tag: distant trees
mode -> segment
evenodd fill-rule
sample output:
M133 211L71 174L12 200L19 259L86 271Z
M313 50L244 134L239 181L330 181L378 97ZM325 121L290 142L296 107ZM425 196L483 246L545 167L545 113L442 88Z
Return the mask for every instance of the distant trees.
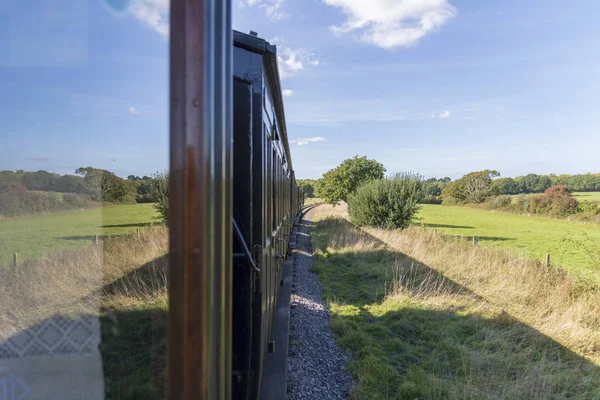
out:
M307 198L311 198L316 197L315 194L315 186L317 182L317 180L315 180L307 179L297 180L297 184L300 189L303 193L306 199Z
M522 176L515 178L515 182L519 185L519 193L542 193L549 187L553 185L549 176L545 175L527 174L529 175Z
M512 178L508 177L504 178L495 179L492 184L492 189L493 193L497 194L512 195L521 193L519 183L515 181L516 180Z
M62 175L45 171L27 172L22 170L14 171L0 171L0 216L11 216L30 215L38 213L57 212L77 208L87 208L102 202L117 203L152 202L163 201L165 197L154 197L157 192L153 177L129 175L126 180L109 171L88 166L79 168L75 171L75 175ZM163 180L165 174L161 173L156 175Z
M99 203L94 203L85 195L73 193L66 193L63 195L54 192L34 191L28 190L23 184L13 181L0 182L0 216L7 217L14 217L38 214L43 213L49 213L91 207Z
M446 202L469 203L482 203L489 196L493 194L493 179L500 176L499 172L492 170L485 170L467 174L460 179L450 183L445 187L443 193Z
M336 204L341 201L347 201L349 196L353 194L360 185L372 180L379 180L384 178L385 169L382 164L374 160L367 159L367 157L356 157L345 160L337 167L325 173L316 185L316 189L320 197L326 202L332 204Z
M351 221L360 226L370 226L391 229L406 228L414 218L420 207L420 203L423 197L423 190L424 186L422 177L411 173L398 173L385 180L375 180L369 181L361 186L348 199L348 211Z
M88 166L77 169L74 175L62 175L42 170L33 172L20 170L16 171L0 171L0 184L12 182L22 184L28 191L36 191L83 194L88 196L94 201L99 201L119 203L146 202L155 202L151 194L151 183L152 177L146 176L129 175L125 180L109 171Z
M422 203L426 203L438 204L442 203L441 196L444 189L448 184L452 180L448 177L438 179L436 178L429 178L423 182L424 187L423 188L424 195Z
M113 173L105 170L88 167L81 167L76 170L75 173L82 176L84 180L84 185L92 200L96 201L118 203L130 203L135 202L136 192L135 187L129 184L123 179L117 176Z
M62 176L58 174L49 172L42 170L34 172L27 172L20 170L15 172L9 171L0 171L0 183L7 182L15 182L21 184L31 191L50 191L66 193L87 193L83 184L83 180L80 176L68 175Z

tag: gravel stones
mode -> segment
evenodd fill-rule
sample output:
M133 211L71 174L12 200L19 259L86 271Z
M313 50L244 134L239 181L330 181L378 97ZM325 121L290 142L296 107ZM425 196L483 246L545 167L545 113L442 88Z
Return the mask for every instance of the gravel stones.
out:
M290 339L288 365L288 400L305 399L317 400L322 399L347 399L352 385L352 378L346 367L347 355L337 347L329 326L330 315L322 300L322 289L316 274L310 272L313 263L309 233L310 215L300 222L296 239L296 250L294 250L293 290L291 299Z

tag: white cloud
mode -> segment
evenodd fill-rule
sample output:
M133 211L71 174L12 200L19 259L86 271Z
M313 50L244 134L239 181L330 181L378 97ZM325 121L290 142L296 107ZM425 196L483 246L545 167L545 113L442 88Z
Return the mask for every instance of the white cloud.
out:
M130 113L128 114L134 115L138 115L142 113L134 107L130 107L128 111Z
M293 90L289 89L284 89L282 93L283 93L283 96L292 96L293 94Z
M451 116L451 112L448 110L447 110L437 114L432 114L432 118L448 118Z
M286 0L241 0L237 3L242 7L247 6L256 6L264 10L267 17L272 20L280 20L285 19L289 16L283 9L284 4Z
M304 138L290 141L291 144L296 144L300 146L306 145L312 143L321 142L325 141L325 137L313 137L311 138Z
M343 25L329 27L335 35L342 35L356 30L360 33L360 40L387 49L416 45L420 39L429 33L438 30L445 22L456 14L456 8L446 0L323 0L326 4L335 7L341 8L348 17Z
M268 39L269 43L270 43L274 45L279 44L283 44L285 41L283 37L276 36L269 40Z
M143 23L149 26L164 36L169 36L169 0L132 0L129 7L129 11L139 20Z
M287 47L278 48L278 60L280 76L282 79L293 76L298 72L308 66L316 66L320 65L320 61L316 58L315 54L305 49L292 49Z

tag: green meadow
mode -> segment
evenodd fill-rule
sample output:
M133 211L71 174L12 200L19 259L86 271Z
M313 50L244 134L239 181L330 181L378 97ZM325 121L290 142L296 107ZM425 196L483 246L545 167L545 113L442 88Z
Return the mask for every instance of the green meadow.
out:
M598 250L600 250L600 226L575 222L526 216L461 207L433 205L423 205L419 215L419 222L423 222L428 228L435 229L448 235L469 237L476 236L481 245L513 251L531 258L544 259L547 253L551 255L551 264L562 266L566 269L579 274L600 276L600 271Z
M600 202L600 192L575 192L574 191L573 196L577 198L577 200L587 200L589 201Z
M157 222L155 210L151 204L136 204L134 205L116 205L49 215L40 215L28 217L0 219L0 265L9 265L12 261L13 254L17 252L20 260L36 258L44 254L50 254L61 249L89 245L96 234L101 237L125 234L129 231Z

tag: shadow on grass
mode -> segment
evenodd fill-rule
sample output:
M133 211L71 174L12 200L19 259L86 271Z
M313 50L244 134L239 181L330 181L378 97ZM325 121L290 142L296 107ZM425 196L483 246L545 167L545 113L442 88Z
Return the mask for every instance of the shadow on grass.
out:
M474 229L476 228L472 226L460 225L455 225L441 224L429 223L425 223L424 226L430 228L442 228L461 229Z
M79 235L75 236L67 236L57 237L57 239L64 240L74 241L78 241L89 240L90 242L94 240L95 239L95 235ZM101 238L101 237L99 234L99 238Z
M87 377L89 370L100 375L92 378L104 380L105 398L119 400L164 400L168 309L165 299L155 295L165 290L166 280L167 257L163 256L99 288L100 298L97 293L78 300L77 305L95 306L100 308L98 313L78 313L71 315L56 314L31 326L19 329L17 333L0 341L0 366L17 358L35 356L39 360L49 359L51 367L53 355L67 355L69 359L55 362L72 362L81 369L64 369L73 376L60 375L60 365L53 367L54 373L59 372L59 380L65 384L83 374ZM83 388L85 394L76 395L73 388L64 390L63 394L85 399L94 385ZM95 354L101 357L101 369L95 370L88 357ZM19 376L22 381L38 381L45 384L38 376ZM44 375L52 376L48 371ZM2 381L0 376L0 390Z
M73 236L65 236L57 237L55 238L61 240L76 241L81 241L88 240L92 243L95 239L96 235L75 235ZM118 233L120 234L104 235L98 235L99 240L103 240L105 238L116 238L123 237L127 236L127 233Z
M150 226L157 226L162 224L158 223L147 222L145 223L137 223L123 224L103 225L102 228L120 228L137 227L142 228Z
M489 236L479 236L475 235L476 238L478 242L485 241L507 241L516 240L516 238L507 237ZM451 235L456 238L461 238L465 240L472 241L473 236L463 235Z
M168 314L165 303L148 303L144 309L122 311L116 310L103 310L100 319L101 323L102 341L100 348L102 356L106 398L124 400L155 400L164 399L167 343L167 322Z
M105 285L101 292L104 299L114 296L118 299L137 298L145 298L144 305L129 309L121 305L114 305L109 301L101 309L102 343L101 347L105 381L106 398L128 400L155 400L164 399L166 360L167 326L168 311L166 302L156 296L166 290L167 280L168 254L148 263Z
M106 399L125 400L164 400L167 329L167 315L166 304L148 304L145 309L125 310L102 310L100 314L68 315L56 314L0 342L0 368L9 365L29 365L24 371L30 371L31 376L20 374L17 378L27 386L13 388L15 397L22 392L34 390L38 395L54 386L53 394L60 392L68 398L87 398L95 390L101 388L97 381L103 380ZM99 355L94 366L94 354ZM80 382L71 385L70 381ZM82 375L86 381L81 383Z
M167 281L168 254L161 257L145 264L131 271L125 275L105 285L102 289L102 295L107 296L135 296L151 298L162 292L166 289Z
M430 398L437 399L464 398L472 399L489 398L570 398L591 399L600 398L600 368L537 330L517 320L502 310L496 310L465 287L447 278L432 268L388 247L381 241L343 219L326 219L310 225L315 250L313 270L319 274L325 297L331 308L331 327L339 344L353 356L349 364L357 383L352 398L369 399L391 398L398 399ZM358 250L340 244L336 249L335 237L361 236L349 242L361 243L364 248ZM398 266L400 279L393 283L394 266ZM384 292L395 292L392 296L384 297Z

